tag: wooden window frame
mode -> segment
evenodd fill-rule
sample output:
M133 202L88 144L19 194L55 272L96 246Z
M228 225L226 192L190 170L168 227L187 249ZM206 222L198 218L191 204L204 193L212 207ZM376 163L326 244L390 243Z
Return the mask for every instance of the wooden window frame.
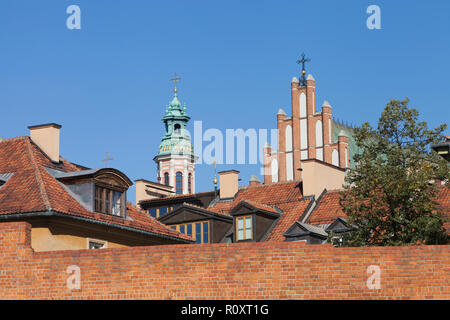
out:
M186 232L182 233L187 235L187 231L188 225L191 225L192 229L191 231L192 233L191 237L196 241L196 233L195 228L196 224L200 224L200 240L201 240L199 244L211 243L211 224L209 220L207 221L198 221L186 223L171 225L168 226L172 228L175 227L174 230L180 232L180 226L184 226L185 231ZM205 233L203 228L205 223L208 223L208 242L204 242L203 240L204 234Z
M125 217L125 212L126 208L125 201L125 192L124 188L116 187L101 183L94 183L94 211L97 212L114 216L119 217ZM120 215L114 215L112 210L113 206L113 192L121 192L120 201ZM106 200L108 195L108 201ZM99 190L99 193L96 191Z
M235 229L236 237L236 241L246 241L253 240L253 232L254 234L253 225L253 215L246 215L248 216L244 216L236 217L236 225ZM243 220L243 239L239 239L239 229L238 224L239 226L239 220ZM247 230L246 221L247 218L250 218L250 232L251 234L249 238L247 238L246 231Z

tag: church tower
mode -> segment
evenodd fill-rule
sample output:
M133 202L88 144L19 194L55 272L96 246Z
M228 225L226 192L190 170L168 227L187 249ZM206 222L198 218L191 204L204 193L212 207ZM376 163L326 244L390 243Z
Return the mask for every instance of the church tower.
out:
M176 81L180 79L176 77L172 80L175 82L174 95L173 99L167 107L165 115L162 119L165 126L165 134L162 139L160 144L158 154L153 158L157 165L158 184L159 183L174 187L175 194L184 194L195 193L195 164L196 158L194 154L189 132L185 129L190 118L186 112L186 104L182 107L177 95Z
M291 117L287 115L284 110L280 109L277 114L278 142L278 150L273 150L268 143L264 148L264 183L300 180L302 179L302 162L314 159L342 169L350 168L350 149L349 138L352 132L351 128L333 121L332 107L326 100L322 105L321 112L316 108L316 82L312 75L306 76L305 63L311 61L302 54L302 59L296 62L302 65L302 70L299 78L294 77L291 82Z

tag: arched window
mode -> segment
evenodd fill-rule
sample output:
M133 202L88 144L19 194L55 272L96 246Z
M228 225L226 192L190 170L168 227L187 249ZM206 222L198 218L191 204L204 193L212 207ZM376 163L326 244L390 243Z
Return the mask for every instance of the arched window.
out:
M188 175L188 192L189 194L192 193L192 175L190 172Z
M322 121L320 120L319 119L316 123L316 146L319 147L323 146L323 140L322 125Z
M176 194L182 194L183 192L183 177L181 172L176 172Z
M339 167L339 154L337 150L335 148L332 152L332 164L335 166Z
M164 173L164 183L165 185L169 186L170 182L169 181L169 173L165 172L167 173Z
M180 134L181 128L180 124L175 124L174 126L174 130L176 134Z
M287 125L285 131L285 136L286 150L284 151L288 152L292 151L292 127L289 125Z
M271 163L271 168L272 182L278 182L278 163L277 159L273 159Z
M307 108L306 97L305 93L302 92L300 95L300 118L303 118L307 116Z

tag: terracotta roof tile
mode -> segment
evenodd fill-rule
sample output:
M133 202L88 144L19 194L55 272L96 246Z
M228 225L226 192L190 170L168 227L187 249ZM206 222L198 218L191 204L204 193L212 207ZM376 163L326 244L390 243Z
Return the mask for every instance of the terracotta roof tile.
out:
M18 137L0 141L0 173L13 173L6 183L0 187L0 215L28 213L50 211L84 218L119 226L124 226L134 229L153 233L157 236L168 237L175 239L193 241L190 237L176 231L161 223L146 213L140 211L130 203L127 203L127 214L132 220L105 214L91 212L87 210L67 192L62 183L56 180L45 168L46 167L68 172L82 170L80 166L72 164L65 159L61 165L54 165L28 137Z
M347 216L343 211L339 203L339 190L333 190L325 193L320 200L317 206L316 206L307 220L306 223L313 225L326 224L330 223L334 221L339 217L346 218Z
M233 207L234 201L232 200L228 201L221 201L211 204L208 208L210 211L218 213L229 213L234 206Z
M278 204L290 202L300 199L302 196L300 188L298 187L299 181L291 181L289 182L285 182L263 185L265 184L259 185L243 187L239 189L235 197L232 201L226 201L212 202L208 209L209 210L217 212L230 212L233 207L234 207L242 201L250 201L265 205L278 207Z
M314 225L325 224L331 223L339 217L343 218L347 218L346 213L342 209L339 203L339 190L333 190L325 193L322 197L318 204L306 221L306 223ZM450 216L449 210L450 206L450 188L447 186L443 186L437 195L436 200L442 207L446 208L446 212L447 220ZM445 225L448 231L449 223Z
M283 241L286 239L283 235L288 229L291 226L297 221L299 220L312 201L312 198L306 198L299 201L294 201L286 203L280 204L279 207L282 211L282 215L281 216L265 241Z
M280 210L275 208L275 207L263 204L258 203L253 201L248 200L244 200L240 203L247 203L249 204L255 208L261 210L277 214L281 213L280 212ZM240 204L236 205L239 206Z
M266 239L266 241L284 241L283 233L296 221L300 218L309 204L313 200L309 198L302 200L302 195L298 181L292 181L288 182L283 182L264 185L264 184L240 188L234 199L230 201L225 201L213 202L208 208L208 210L219 212L229 213L232 209L243 201L245 201L256 207L276 213L280 213L277 209L281 209L281 216L277 221L274 227Z

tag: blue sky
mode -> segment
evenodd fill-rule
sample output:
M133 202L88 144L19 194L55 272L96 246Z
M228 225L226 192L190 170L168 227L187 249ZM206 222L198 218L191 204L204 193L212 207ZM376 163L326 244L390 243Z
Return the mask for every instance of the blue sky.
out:
M183 78L179 85L179 98L186 103L191 120L203 120L203 129L276 128L275 114L279 108L290 110L290 80L300 72L295 62L303 51L312 59L307 68L316 80L318 104L327 99L333 107L334 116L356 124L366 121L375 123L387 102L392 98L410 97L412 105L431 126L448 123L450 104L449 78L450 70L450 2L446 0L424 1L216 1L72 0L32 1L2 0L0 4L0 76L1 138L28 135L28 125L52 122L62 124L61 155L74 162L95 168L105 165L100 161L108 150L115 159L110 165L123 171L132 179L143 178L155 180L157 167L152 160L157 151L164 130L161 120L165 107L172 97L172 85L169 81L175 71ZM196 166L197 191L212 190L213 167L204 164ZM81 30L67 30L66 25L66 8L73 3L81 7ZM369 30L366 26L366 8L373 3L381 8L381 30ZM260 165L218 165L219 170L235 168L241 171L242 185L246 185L251 175L259 173ZM128 196L134 202L134 189L130 189Z

